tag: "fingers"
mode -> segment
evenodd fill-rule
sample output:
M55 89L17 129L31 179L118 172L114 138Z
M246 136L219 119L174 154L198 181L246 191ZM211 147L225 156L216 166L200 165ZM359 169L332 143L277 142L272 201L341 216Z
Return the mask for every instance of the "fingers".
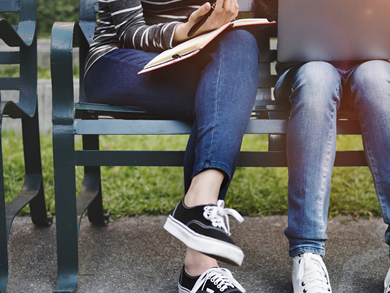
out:
M238 0L217 0L216 3L215 12L216 12L214 16L216 22L220 23L221 25L228 22L232 20L237 16L239 8L237 1Z
M211 8L211 4L208 2L204 3L199 9L196 10L190 15L189 20L193 23L195 23L197 19L198 19L204 15L208 13Z

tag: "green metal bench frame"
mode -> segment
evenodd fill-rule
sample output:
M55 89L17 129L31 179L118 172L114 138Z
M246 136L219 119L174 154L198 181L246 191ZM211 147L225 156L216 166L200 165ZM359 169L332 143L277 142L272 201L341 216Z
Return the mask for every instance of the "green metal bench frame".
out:
M37 46L36 23L36 0L0 0L0 12L10 12L19 13L20 22L16 25L12 25L5 20L0 18L0 37L9 47L18 47L20 51L0 51L0 64L20 64L20 74L19 78L0 77L0 90L19 90L19 102L0 101L0 133L1 135L2 119L6 116L17 119L21 119L23 139L25 170L24 184L19 195L5 205L3 166L2 154L0 166L0 211L0 293L5 292L8 279L8 261L7 246L9 234L14 217L25 205L30 204L32 222L36 225L45 226L50 226L52 221L47 217L43 186L38 117L37 92Z
M89 221L98 225L105 225L108 219L103 213L100 171L100 166L183 166L184 151L119 151L99 150L99 135L114 135L157 134L166 135L189 134L191 126L188 122L171 120L128 108L80 102L75 104L73 90L72 61L72 51L74 47L80 47L80 77L84 75L83 68L84 60L94 33L96 17L96 4L94 0L80 0L80 19L78 23L55 23L52 32L51 63L53 99L53 138L55 181L58 276L55 292L75 292L78 280L78 233L82 216L87 209ZM269 150L264 152L241 152L238 165L249 167L287 167L285 148L285 135L288 122L289 106L279 104L271 100L271 91L278 77L271 74L270 64L276 60L276 51L270 49L270 37L276 37L276 26L258 34L258 43L261 54L258 97L246 134L269 134ZM364 154L359 151L337 152L336 166L359 166L366 165ZM358 122L348 113L339 117L338 134L360 134ZM76 198L75 166L84 166L84 178L81 194ZM250 0L241 0L240 10L254 12L254 16L261 17L256 11L255 3ZM82 135L83 150L74 150L74 135ZM83 82L81 77L80 82L80 101L84 101Z

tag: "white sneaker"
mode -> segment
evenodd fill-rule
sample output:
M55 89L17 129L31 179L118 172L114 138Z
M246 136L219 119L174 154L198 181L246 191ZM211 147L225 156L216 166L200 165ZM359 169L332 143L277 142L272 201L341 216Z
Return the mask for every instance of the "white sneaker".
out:
M305 253L300 255L293 258L292 282L293 284L294 293L330 293L332 292L330 284L329 277L326 267L323 261L321 256L316 254L310 253Z
M386 276L384 283L384 293L390 293L390 268Z

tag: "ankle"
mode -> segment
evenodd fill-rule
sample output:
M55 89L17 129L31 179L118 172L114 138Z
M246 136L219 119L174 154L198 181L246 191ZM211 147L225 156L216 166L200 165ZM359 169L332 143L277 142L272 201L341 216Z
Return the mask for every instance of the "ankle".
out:
M224 173L218 170L214 169L208 169L197 174L192 180L191 184L187 193L185 197L184 202L187 207L191 207L199 205L216 204L218 199L219 192L224 178Z
M187 251L184 264L185 272L189 275L195 277L193 276L198 276L205 272L207 269L218 267L218 264L216 260L206 255L196 251L189 248L187 248Z
M193 192L188 192L185 197L184 200L184 205L187 207L193 207L202 205L215 204L216 204L218 199L217 196L210 196L209 194Z

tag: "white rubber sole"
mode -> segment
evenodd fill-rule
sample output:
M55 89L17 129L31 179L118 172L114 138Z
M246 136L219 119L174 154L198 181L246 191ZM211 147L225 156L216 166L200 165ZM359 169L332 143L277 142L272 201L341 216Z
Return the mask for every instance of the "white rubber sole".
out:
M244 253L239 247L226 242L199 234L190 229L182 223L170 215L169 216L164 226L164 229L184 243L187 246L192 249L208 255L220 261L235 265L241 266L244 257Z

